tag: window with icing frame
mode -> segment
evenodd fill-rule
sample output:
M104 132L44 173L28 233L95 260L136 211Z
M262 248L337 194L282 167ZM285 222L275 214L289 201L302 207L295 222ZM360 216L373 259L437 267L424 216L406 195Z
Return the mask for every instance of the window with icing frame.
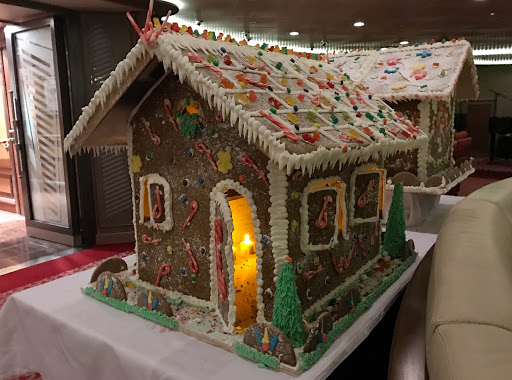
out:
M329 177L327 178L311 180L304 189L300 213L301 213L301 237L300 244L302 252L306 254L312 251L326 250L335 246L338 242L340 231L344 238L348 238L346 227L346 219L345 200L346 184L338 177Z
M384 204L384 197L386 172L384 168L379 167L374 164L369 164L354 171L351 178L351 193L349 210L350 214L350 225L377 222L382 216Z
M173 222L171 209L172 205L171 203L172 195L169 183L162 177L154 172L145 176L140 176L139 217L139 223L165 231L171 230L173 226Z

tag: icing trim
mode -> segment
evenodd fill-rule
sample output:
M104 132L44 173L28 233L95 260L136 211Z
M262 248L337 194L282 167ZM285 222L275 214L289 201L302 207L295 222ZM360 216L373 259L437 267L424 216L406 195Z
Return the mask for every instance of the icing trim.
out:
M121 301L116 299L107 297L100 292L88 286L87 288L83 289L83 293L118 310L129 313L132 313L163 326L177 331L179 327L179 322L174 317L170 317L164 314L134 305L130 304L125 301Z
M218 204L225 222L228 226L228 241L225 248L228 272L229 272L228 297L230 308L228 312L228 325L225 327L228 332L233 332L236 319L236 308L234 305L235 296L234 275L234 264L232 250L232 236L233 228L230 207L225 197L224 192L229 189L233 189L245 198L250 208L254 233L256 253L257 285L257 316L256 320L259 324L265 321L264 314L263 283L262 265L263 259L262 242L261 244L262 237L260 227L260 223L257 212L257 208L252 196L252 192L247 189L238 182L229 179L218 182L210 194L210 229L211 233L210 240L210 273L211 303L218 306L216 259L214 237L214 225L216 206Z
M314 245L309 243L309 213L308 198L310 193L328 190L334 190L337 194L335 202L336 208L335 220L337 221L339 216L339 212L342 211L343 225L342 235L346 240L348 237L347 228L346 203L345 199L346 185L339 176L332 176L330 177L310 180L303 191L300 211L301 219L301 231L300 246L301 250L305 255L313 251L330 249L338 244L339 226L337 222L335 224L335 231L333 236L328 244L320 244ZM338 182L342 185L341 189L329 186L313 189L315 186L325 184L333 183ZM339 205L340 195L342 198L342 210L339 210Z
M351 176L350 183L351 189L350 193L349 214L350 225L366 223L372 223L376 222L380 220L381 200L383 198L383 194L380 194L383 189L381 189L381 181L385 180L386 170L382 171L377 169L373 170L368 170L372 168L379 167L376 163L370 163L369 164L356 168L353 172ZM357 175L362 174L370 174L375 173L379 174L379 182L377 185L379 188L379 199L377 207L377 212L376 216L364 219L360 218L354 218L354 212L356 204L355 183Z
M171 191L169 183L161 176L155 172L139 177L140 188L139 205L139 223L151 227L166 231L173 229L173 220L171 212ZM163 186L164 190L164 197L165 219L162 223L156 223L153 216L153 201L152 203L150 188L151 184L157 184ZM144 195L147 190L150 213L150 220L146 222L144 220ZM144 183L147 179L147 186L144 190Z
M288 219L287 206L286 202L288 197L287 193L288 179L284 171L279 169L277 166L269 161L267 166L269 182L269 193L271 205L268 210L270 214L270 219L269 223L271 232L272 252L275 266L274 273L274 283L276 283L279 272L289 252L288 245L289 238L288 233L289 223Z

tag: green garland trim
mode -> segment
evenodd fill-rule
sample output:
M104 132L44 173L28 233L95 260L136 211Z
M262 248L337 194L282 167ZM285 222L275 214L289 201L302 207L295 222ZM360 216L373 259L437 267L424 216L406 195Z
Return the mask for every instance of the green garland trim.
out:
M245 344L238 342L236 342L233 346L237 354L238 354L247 358L255 361L269 368L276 369L280 367L280 363L277 358L269 355L264 354L256 350Z
M169 317L164 314L134 305L128 304L127 302L107 297L100 292L92 288L89 287L84 289L84 294L92 297L121 311L135 314L143 318L154 322L165 327L175 330L177 330L179 326L178 322L174 317Z
M392 274L385 280L363 301L356 306L354 313L347 315L334 325L333 329L329 332L325 341L319 344L315 350L308 353L299 353L299 359L300 367L305 370L310 369L342 334L365 312L371 307L378 297L380 297L413 263L416 260L417 254L410 257Z

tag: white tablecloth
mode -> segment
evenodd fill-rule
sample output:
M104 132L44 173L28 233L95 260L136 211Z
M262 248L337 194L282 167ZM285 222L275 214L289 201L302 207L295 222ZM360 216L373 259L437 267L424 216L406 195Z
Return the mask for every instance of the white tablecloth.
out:
M183 379L197 380L216 379L258 380L262 378L287 379L294 378L283 373L258 368L256 363L178 332L169 330L131 314L124 313L82 294L79 288L88 282L92 269L11 295L0 312L0 379L32 371L40 372L45 380L99 380L103 379L144 380ZM433 227L439 225L439 220L430 221L425 226L429 232L407 231L407 237L415 240L419 258L375 303L370 310L361 316L311 369L301 375L298 379L325 379L368 335L381 319L399 293L408 283L421 259L435 242L437 234ZM455 203L454 196L449 200L441 201L441 205ZM448 207L441 213L435 214L437 219L444 218ZM135 261L135 255L125 259L130 265Z

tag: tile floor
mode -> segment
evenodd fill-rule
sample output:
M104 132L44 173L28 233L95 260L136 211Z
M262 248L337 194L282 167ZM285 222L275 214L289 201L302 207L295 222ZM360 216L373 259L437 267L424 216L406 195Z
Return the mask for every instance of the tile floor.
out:
M21 215L0 211L0 275L4 274L70 254L79 251L79 249L43 240L28 237L25 230L24 217Z

